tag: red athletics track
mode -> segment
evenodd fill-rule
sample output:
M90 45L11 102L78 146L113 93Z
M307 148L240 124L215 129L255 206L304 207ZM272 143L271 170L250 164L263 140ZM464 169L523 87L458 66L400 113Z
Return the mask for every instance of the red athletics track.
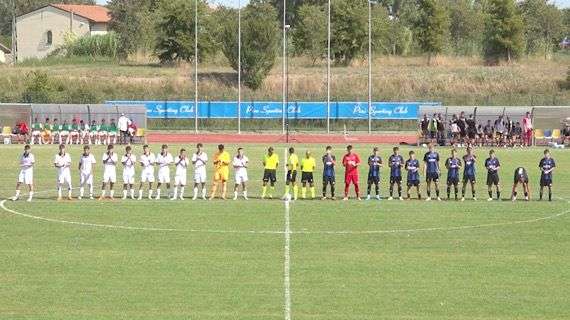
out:
M196 134L170 133L148 133L146 136L148 143L195 143L199 142L206 143L286 143L285 135L277 134L254 134L250 133L238 134L236 133L232 134L228 133L216 134L212 133ZM309 144L313 143L326 144L343 144L350 143L357 144L361 143L378 144L398 144L402 143L411 144L416 144L417 140L416 135L412 134L403 135L397 134L357 135L351 135L347 136L340 134L333 134L329 135L323 134L289 134L289 143L298 143Z

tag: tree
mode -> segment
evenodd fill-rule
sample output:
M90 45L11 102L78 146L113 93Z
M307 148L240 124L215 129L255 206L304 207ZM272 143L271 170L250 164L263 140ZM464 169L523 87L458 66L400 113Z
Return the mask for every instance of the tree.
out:
M564 35L564 26L562 12L553 4L548 2L548 0L525 0L519 4L524 24L524 29L527 53L541 53L546 58L554 51L560 40Z
M299 8L297 24L292 33L292 40L296 54L306 54L312 59L313 66L319 58L320 60L326 52L327 42L327 18L326 14L321 6L311 5L304 5Z
M117 35L118 41L118 46L117 50L118 56L121 60L126 60L130 54L135 53L139 47L142 34L140 31L143 25L141 11L146 9L146 6L139 0L111 0L108 5L111 13L110 29L114 31Z
M332 57L337 64L347 65L356 57L366 51L368 38L368 17L367 0L353 0L349 1L343 0L333 0L331 8L331 27L332 37L331 41L332 53Z
M168 63L180 61L190 61L195 59L195 21L194 2L190 2L186 0L170 0L160 2L158 9L158 15L156 24L157 38L155 51L161 63ZM214 38L210 33L210 29L215 30L211 26L211 17L207 12L208 8L205 0L199 0L198 7L199 26L198 35L198 49L200 58L204 59L214 52L215 46Z
M481 53L485 18L481 6L475 3L471 0L449 0L448 4L450 15L450 36L452 48L456 54L469 55L477 55Z
M484 51L485 58L489 64L495 64L504 58L508 63L519 57L524 51L523 21L515 6L514 0L488 0L488 6L487 19L485 28Z
M241 71L243 82L246 86L254 90L259 89L275 63L279 41L280 28L277 22L277 12L272 6L266 3L252 2L242 11L242 28ZM238 71L238 41L237 14L235 10L227 9L226 17L220 38L223 53L234 70Z
M443 4L440 0L419 0L419 7L420 13L416 28L418 31L418 41L422 50L428 54L428 65L431 64L431 60L432 56L442 53L447 43L449 30L449 16Z

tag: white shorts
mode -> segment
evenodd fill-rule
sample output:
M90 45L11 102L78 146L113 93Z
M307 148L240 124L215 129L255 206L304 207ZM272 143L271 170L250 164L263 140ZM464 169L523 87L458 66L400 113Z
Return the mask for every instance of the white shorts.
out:
M134 184L135 180L135 172L134 168L130 168L130 169L125 168L123 171L123 183L126 184Z
M87 184L89 185L93 185L93 175L94 174L90 173L81 172L80 175L80 184L83 185Z
M110 169L104 169L103 180L104 183L108 183L106 182L112 183L116 183L116 170Z
M150 168L143 168L142 172L141 173L141 183L143 183L147 182L151 183L155 182L154 169L153 167L148 167Z
M238 184L244 183L248 181L248 176L247 171L243 172L237 173L235 175L235 183Z
M164 168L159 168L158 175L158 183L170 183L170 168L168 167L162 167Z
M63 172L65 173L58 174L58 180L57 180L60 185L63 184L68 184L71 188L72 183L71 180L71 176L69 172Z
M33 132L32 130L32 134L33 136L37 136L41 135L41 131L34 130Z
M79 135L79 132L77 131L71 131L71 133L69 133L73 136L75 136Z
M99 136L106 136L107 135L107 131L100 131L98 132Z
M174 179L175 183L176 186L180 185L181 186L185 186L187 183L187 175L185 174L176 174Z
M117 132L112 131L114 132L109 132L108 135L111 136L117 136Z
M67 135L65 136L69 135L69 132L67 131L60 131L59 134L62 135Z
M205 183L207 182L207 178L206 171L204 170L196 170L194 174L194 182L197 183Z
M29 185L33 184L33 170L29 169L24 169L20 171L18 179L18 182L21 183Z

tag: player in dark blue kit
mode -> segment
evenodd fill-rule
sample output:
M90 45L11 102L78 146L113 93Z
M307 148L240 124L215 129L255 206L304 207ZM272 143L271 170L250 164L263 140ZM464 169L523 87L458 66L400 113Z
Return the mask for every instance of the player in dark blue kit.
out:
M388 200L393 200L394 185L397 184L398 188L398 196L400 200L403 200L402 195L402 189L401 185L402 177L402 169L405 162L403 158L399 153L399 148L394 146L393 150L393 154L389 157L388 162L390 169L390 177L389 196Z
M459 173L462 166L461 160L457 156L457 149L452 149L451 153L451 157L446 160L446 168L448 169L447 180L447 199L450 200L451 186L455 187L454 188L454 192L455 200L458 200L458 193Z
M514 181L512 189L512 193L511 198L513 202L516 201L517 197L517 191L516 189L519 184L522 184L525 198L526 201L529 201L529 192L530 194L529 185L529 179L527 171L524 167L519 167L515 169L514 176Z
M414 185L417 190L418 199L422 200L421 199L420 184L420 162L415 157L414 151L409 151L409 159L405 163L405 167L407 171L407 199L410 200L410 190Z
M373 153L368 159L369 170L367 184L367 196L366 200L370 200L371 196L371 188L374 183L375 187L376 199L380 200L380 190L379 186L380 178L380 169L382 166L382 160L380 156L378 147L373 147Z
M474 201L476 201L476 193L475 189L476 177L476 157L473 153L472 147L467 147L467 154L463 156L464 167L463 176L462 197L461 201L465 200L466 187L468 182L469 182L471 186L472 196Z
M435 189L438 202L441 201L439 189L439 174L440 176L439 159L440 161L439 155L434 149L433 143L430 143L429 147L429 151L424 155L424 171L426 175L427 191L427 196L426 201L431 201L431 183L433 182Z
M556 165L554 160L551 156L550 152L547 148L544 152L544 158L540 159L539 167L541 171L540 186L540 201L543 197L543 191L544 187L548 187L548 193L549 201L552 201L552 173Z
M334 200L335 198L335 169L336 159L334 155L332 155L332 147L327 145L325 154L322 158L323 166L323 184L322 186L323 200L327 200L326 193L327 189L327 185L330 185L331 199Z
M498 172L500 168L500 164L499 160L496 156L494 150L489 150L489 157L485 161L485 167L487 170L487 180L488 192L489 196L488 201L493 201L492 194L492 186L494 185L496 189L497 200L500 200L500 181Z

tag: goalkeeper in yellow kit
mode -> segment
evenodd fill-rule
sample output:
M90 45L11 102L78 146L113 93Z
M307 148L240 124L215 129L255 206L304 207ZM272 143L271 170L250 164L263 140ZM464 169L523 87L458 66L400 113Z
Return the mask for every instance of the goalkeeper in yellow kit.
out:
M214 175L214 180L211 191L210 200L214 199L216 195L216 191L219 183L221 183L222 187L222 191L221 198L224 199L226 198L227 186L227 181L229 178L229 166L231 162L230 158L230 154L224 150L224 145L220 144L218 147L218 152L214 156L214 160L213 162L215 170Z

